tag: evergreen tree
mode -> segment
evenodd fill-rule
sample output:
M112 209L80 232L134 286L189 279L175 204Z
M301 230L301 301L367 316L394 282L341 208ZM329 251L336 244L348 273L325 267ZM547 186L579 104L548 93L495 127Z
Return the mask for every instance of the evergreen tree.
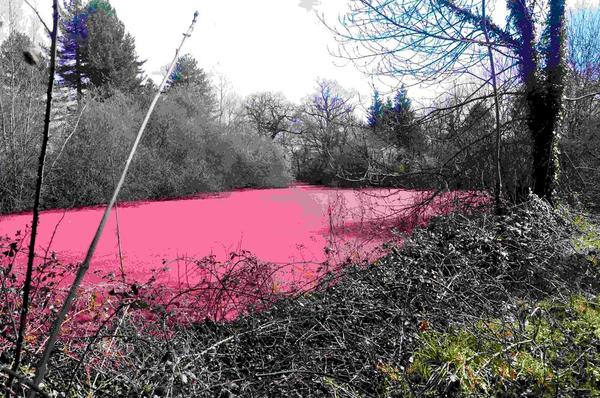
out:
M373 103L369 109L368 122L369 127L374 128L376 127L383 113L383 103L378 90L374 90L373 97Z
M88 63L87 72L91 85L98 87L110 86L125 91L137 88L141 85L141 66L143 62L139 61L135 51L134 38L125 31L124 24L118 19L115 11L108 1L98 0L92 0L87 7L88 18L87 23L88 32L87 49L87 54Z
M174 68L167 81L167 92L182 107L187 110L189 116L194 115L198 116L202 115L206 118L210 118L210 114L215 110L215 100L211 85L205 72L199 67L196 59L188 53L178 59Z
M206 73L200 68L198 66L197 60L189 54L185 54L178 59L174 69L168 79L168 86L170 87L191 86L189 85L205 87L209 85Z
M410 111L411 105L411 101L407 95L407 91L404 87L398 90L394 98L394 110L396 113L400 113L403 111Z
M82 97L83 82L86 77L83 68L83 48L87 40L87 14L83 8L81 0L70 0L70 2L64 4L65 14L61 20L60 26L61 34L59 40L58 56L59 60L57 70L65 85L75 88L77 92L78 99Z
M143 62L139 61L135 51L135 46L133 37L125 31L124 24L119 20L113 7L105 0L92 0L84 5L81 0L71 0L65 4L65 14L61 26L62 34L59 52L59 67L58 71L65 84L76 89L80 98L83 89L92 87L105 88L109 87L127 91L139 87L141 82L141 66Z
M399 147L412 151L414 146L417 142L420 134L414 122L415 117L414 112L411 108L411 102L408 96L405 88L401 88L394 96L393 105L388 107L389 110L386 114L386 118L385 123L391 137L392 142Z
M394 110L394 106L391 99L388 96L383 106L383 113L382 117L385 122L388 123L393 117ZM381 124L382 120L380 120Z
M411 102L405 88L401 88L394 96L393 100L389 97L383 101L376 90L375 93L373 103L369 111L369 125L380 138L399 149L404 154L403 157L407 156L414 157L421 148L424 143L424 138L421 131L415 123L415 114L411 107Z

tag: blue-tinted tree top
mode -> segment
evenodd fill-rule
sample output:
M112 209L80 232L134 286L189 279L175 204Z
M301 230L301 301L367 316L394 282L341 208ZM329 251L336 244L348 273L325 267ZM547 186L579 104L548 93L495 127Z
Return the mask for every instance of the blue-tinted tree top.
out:
M369 110L367 122L369 127L374 128L392 120L392 119L397 121L404 117L408 117L411 112L411 101L408 96L407 91L404 87L397 91L392 100L390 97L382 98L380 94L377 90L374 90L372 104L369 108Z
M91 0L88 4L86 8L88 12L93 13L98 11L99 10L103 10L105 14L110 15L108 16L114 15L114 10L113 8L108 1L104 0Z
M137 59L133 37L126 32L123 24L117 17L114 9L107 0L63 0L64 10L61 26L60 44L58 51L59 59L58 72L61 78L66 85L77 89L80 96L83 89L92 86L98 87L108 85L127 89L138 86L141 62Z
M401 89L397 91L394 97L394 111L398 113L410 110L411 106L411 101L408 96L407 91L405 88L401 88Z
M371 107L369 108L368 121L368 125L373 128L377 125L379 120L383 113L383 103L378 90L374 90L373 95L373 101Z

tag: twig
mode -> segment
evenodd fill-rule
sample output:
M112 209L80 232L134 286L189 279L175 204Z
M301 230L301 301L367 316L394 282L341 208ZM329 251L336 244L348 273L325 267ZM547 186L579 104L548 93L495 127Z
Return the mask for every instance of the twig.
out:
M47 394L42 390L38 387L34 385L32 381L31 381L26 377L12 370L7 367L0 368L0 372L3 372L7 374L12 378L16 379L22 384L27 386L45 398L50 398L48 394Z
M591 93L577 97L571 97L573 98L567 97L565 97L564 100L569 101L576 101L584 99L598 95L600 95L600 91L592 93Z
M118 323L113 332L115 334L111 338L109 342L108 346L105 351L109 353L112 348L118 332L123 323L128 311L130 307L128 304L124 309L123 313L120 318ZM91 386L92 389L95 390L97 381L100 374L101 373L97 373ZM98 369L102 369L107 359L107 356L104 356L100 365Z
M34 12L46 30L48 34L52 35L52 32L48 27L40 15L36 8L32 5L30 3L28 0L24 0L24 1Z
M68 142L74 134L76 131L83 113L86 108L88 104L86 103L81 110L74 127L72 131L63 143L59 152L53 161L53 162L47 172L46 177L48 176L53 169L56 163L62 154Z

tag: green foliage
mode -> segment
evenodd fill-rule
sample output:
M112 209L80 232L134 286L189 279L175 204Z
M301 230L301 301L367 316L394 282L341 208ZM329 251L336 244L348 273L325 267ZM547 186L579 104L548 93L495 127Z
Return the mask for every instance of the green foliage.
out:
M573 239L573 242L576 249L586 254L588 259L596 265L598 265L600 256L600 234L598 231L598 227L590 222L582 215L578 215L573 218L573 223L578 233Z
M534 312L517 321L481 321L471 327L455 327L446 332L426 331L419 336L419 347L413 355L414 359L407 372L417 383L436 383L435 388L430 388L430 395L434 396L442 390L454 389L455 395L468 396L521 396L525 394L548 397L569 396L576 393L597 396L600 392L600 296L592 300L576 295L567 302L548 300L538 303Z
M114 15L114 10L108 1L104 0L90 0L87 6L87 8L91 13L99 11L97 10L102 10L106 15L110 16Z

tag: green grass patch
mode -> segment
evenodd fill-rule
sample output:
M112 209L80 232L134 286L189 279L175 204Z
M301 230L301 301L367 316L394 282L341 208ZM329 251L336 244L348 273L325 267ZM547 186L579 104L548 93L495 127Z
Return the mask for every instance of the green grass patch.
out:
M422 386L425 396L437 396L441 394L464 396L518 396L530 394L537 396L549 397L582 394L586 396L600 396L600 297L590 300L580 296L574 296L566 303L551 300L538 303L527 315L512 321L501 322L497 320L481 321L468 327L454 328L444 332L427 331L419 335L419 347L414 353L412 362L407 372L413 381Z

